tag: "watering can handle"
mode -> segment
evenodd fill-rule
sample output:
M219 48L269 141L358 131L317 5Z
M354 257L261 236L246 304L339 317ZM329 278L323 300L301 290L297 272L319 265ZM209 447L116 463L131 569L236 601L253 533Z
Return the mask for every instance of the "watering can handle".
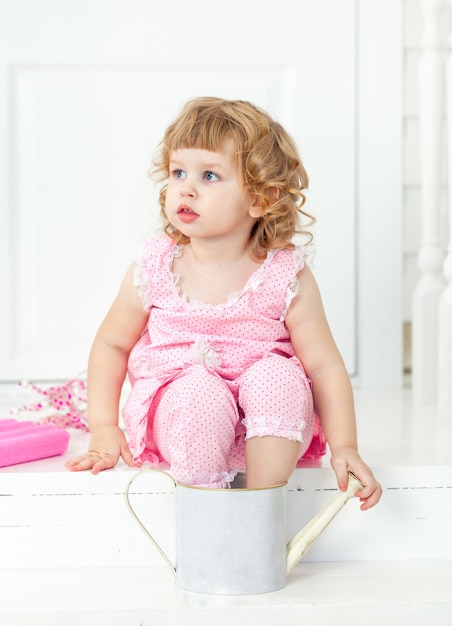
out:
M126 503L129 511L136 522L141 529L151 542L170 568L174 576L176 576L176 569L172 562L145 526L135 511L131 504L129 495L130 489L134 481L140 476L146 473L153 472L157 472L166 476L171 482L176 489L176 483L170 474L164 471L156 469L144 469L134 474L128 483L125 492Z

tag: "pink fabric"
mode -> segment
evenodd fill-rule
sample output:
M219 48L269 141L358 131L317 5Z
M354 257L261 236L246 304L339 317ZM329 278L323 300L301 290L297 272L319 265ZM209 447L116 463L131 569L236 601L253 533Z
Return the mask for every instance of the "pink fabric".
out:
M183 251L166 236L145 241L137 267L136 282L146 310L150 310L149 324L129 356L129 369L132 391L125 405L123 414L135 460L179 465L182 471L189 455L194 467L185 470L185 481L198 483L207 474L211 484L215 476L227 481L231 470L244 468L244 439L248 436L276 435L302 442L302 453L306 453L316 428L318 435L317 448L319 456L325 452L313 407L309 381L294 351L284 319L287 309L299 286L296 277L304 265L304 255L300 249L283 249L271 252L240 293L232 294L225 304L188 303L178 289L178 277L172 273L172 260ZM209 446L219 452L209 472L209 462L204 462ZM182 462L175 461L187 447L187 438L193 444Z
M70 437L68 432L53 425L39 425L32 421L25 421L21 422L13 419L0 420L0 467L4 467L59 455L66 451Z
M269 435L302 442L301 454L308 448L314 426L312 396L308 383L304 384L296 361L272 354L251 365L241 378L239 386L233 390L216 372L208 371L201 363L188 368L187 372L159 391L151 408L154 418L149 438L164 459L170 464L173 474L181 483L222 488L233 479L238 469L245 469L245 440L251 437Z

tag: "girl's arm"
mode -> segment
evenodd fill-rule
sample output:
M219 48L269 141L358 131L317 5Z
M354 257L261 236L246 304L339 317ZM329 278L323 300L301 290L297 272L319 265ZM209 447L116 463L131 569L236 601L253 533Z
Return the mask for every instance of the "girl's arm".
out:
M90 353L88 367L88 422L91 434L89 450L86 454L70 460L66 464L67 469L74 471L90 469L96 474L102 470L113 467L121 455L127 464L135 466L125 438L118 425L120 393L125 379L129 354L145 327L149 314L144 309L136 288L133 284L134 265L132 265L125 276L116 299L96 334Z
M305 266L298 276L301 286L297 295L293 300L287 313L286 322L295 351L312 383L314 403L331 452L331 464L336 474L339 488L345 490L348 483L348 471L353 472L365 487L356 494L361 498L363 510L370 508L377 503L381 496L381 488L370 469L363 461L358 453L357 435L353 393L349 377L342 358L333 338L326 318L317 283L309 267Z

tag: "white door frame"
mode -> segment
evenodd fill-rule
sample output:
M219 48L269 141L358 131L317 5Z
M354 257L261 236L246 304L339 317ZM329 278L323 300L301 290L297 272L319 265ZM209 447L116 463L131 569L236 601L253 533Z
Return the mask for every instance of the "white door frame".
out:
M403 0L357 0L359 14L358 57L358 112L359 116L357 177L358 185L357 271L358 275L358 362L357 383L364 388L401 386L403 378L403 345L402 270L403 260L402 237L403 190L402 179L402 128L403 50ZM382 33L377 43L374 32Z

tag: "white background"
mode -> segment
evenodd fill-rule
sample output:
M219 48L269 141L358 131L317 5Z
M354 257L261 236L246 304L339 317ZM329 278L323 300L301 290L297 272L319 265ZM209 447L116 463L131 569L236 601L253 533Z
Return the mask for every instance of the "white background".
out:
M2 281L0 376L4 381L26 378L50 380L71 377L85 369L90 343L141 240L160 224L153 186L146 174L165 127L187 98L205 94L252 100L278 118L295 137L311 180L308 208L318 217L315 269L334 334L351 373L368 386L397 383L401 375L400 257L397 220L400 183L397 161L400 102L390 86L398 77L400 3L344 0L284 0L280 3L231 0L222 6L199 0L156 3L143 0L17 0L0 0L1 273ZM386 218L392 216L391 232L388 236Z

